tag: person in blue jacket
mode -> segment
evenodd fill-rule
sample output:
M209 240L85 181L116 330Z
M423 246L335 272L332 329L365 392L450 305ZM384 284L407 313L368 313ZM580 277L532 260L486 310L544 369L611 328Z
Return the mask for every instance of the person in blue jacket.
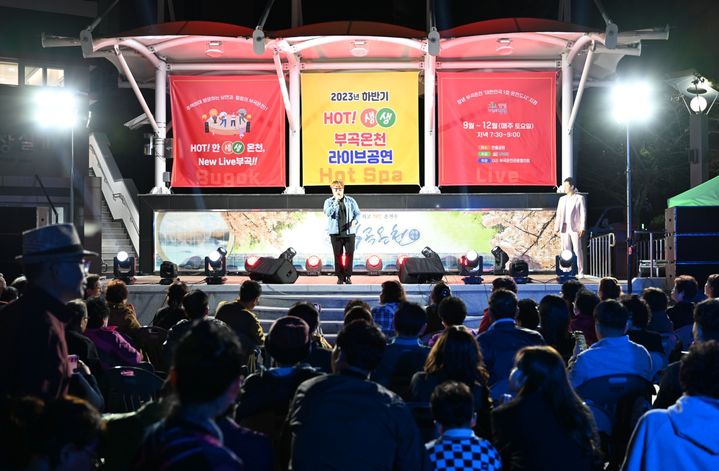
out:
M330 185L333 195L324 202L324 213L328 218L327 230L330 236L334 255L335 272L338 279L337 284L352 284L351 279L353 264L353 257L355 246L355 231L359 221L360 211L355 199L344 194L344 182L335 179Z

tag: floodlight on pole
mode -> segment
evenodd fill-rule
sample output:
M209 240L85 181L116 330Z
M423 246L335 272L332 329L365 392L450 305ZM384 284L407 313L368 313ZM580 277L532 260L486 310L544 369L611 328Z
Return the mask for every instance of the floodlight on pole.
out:
M613 117L617 122L625 125L626 129L626 216L627 220L626 229L627 247L626 251L627 273L627 293L632 294L632 263L633 239L631 166L630 128L632 124L645 122L651 118L654 110L652 98L653 88L648 82L638 81L636 82L619 82L613 87L611 96Z

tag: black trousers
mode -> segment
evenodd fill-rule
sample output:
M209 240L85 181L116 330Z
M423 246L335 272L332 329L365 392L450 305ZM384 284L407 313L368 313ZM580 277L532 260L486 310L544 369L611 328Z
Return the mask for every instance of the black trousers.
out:
M336 276L342 280L352 275L353 257L355 246L355 234L349 234L344 236L336 235L330 235L332 247L334 255L334 263ZM346 255L346 263L343 267L342 260L343 251Z

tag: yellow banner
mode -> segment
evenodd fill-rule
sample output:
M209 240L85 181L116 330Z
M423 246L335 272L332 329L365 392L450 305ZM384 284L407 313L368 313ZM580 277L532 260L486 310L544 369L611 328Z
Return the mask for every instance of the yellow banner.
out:
M345 74L305 73L301 75L302 99L303 157L303 186L329 185L333 180L342 180L348 185L401 184L419 184L418 109L417 101L418 72L383 72L379 73L349 73Z

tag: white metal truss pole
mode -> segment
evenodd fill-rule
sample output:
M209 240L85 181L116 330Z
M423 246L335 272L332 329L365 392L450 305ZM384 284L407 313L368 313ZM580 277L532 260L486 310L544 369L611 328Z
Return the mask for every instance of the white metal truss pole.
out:
M561 99L561 139L562 143L561 164L561 178L560 182L569 177L574 177L573 146L573 135L569 127L569 123L573 102L573 93L572 89L573 81L573 73L571 63L569 62L568 51L563 51L561 58L561 90L562 94Z
M304 194L305 192L300 183L300 159L301 155L300 134L301 127L300 106L300 75L301 65L298 57L294 54L287 54L289 67L289 94L290 108L289 112L291 116L289 134L289 184L285 191L286 194Z
M170 192L166 186L163 177L166 171L165 143L167 130L166 105L167 96L166 92L167 78L167 69L163 61L160 67L156 67L155 100L155 118L157 125L154 141L154 149L155 153L154 164L154 186L151 192L154 194L169 194Z
M420 193L440 193L440 189L437 185L437 176L435 159L436 153L435 139L436 129L434 116L435 110L436 57L427 53L425 56L424 79L424 186L420 188Z

